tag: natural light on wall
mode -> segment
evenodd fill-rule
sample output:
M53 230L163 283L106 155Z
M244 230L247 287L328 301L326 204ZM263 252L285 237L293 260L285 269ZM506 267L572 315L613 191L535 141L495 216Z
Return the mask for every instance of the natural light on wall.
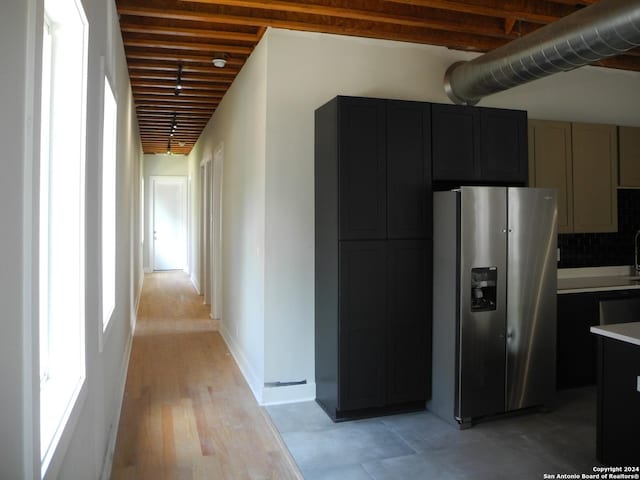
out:
M102 163L102 323L103 331L107 328L115 307L115 287L116 249L115 245L116 239L116 170L117 120L117 103L108 78L105 75L104 80L103 148Z
M85 131L87 51L88 25L79 0L45 0L45 19L43 39L39 227L40 403L40 436L42 476L48 476L48 471L65 434L65 428L78 410L73 408L83 396L85 373L85 305L84 271L85 267L85 167Z

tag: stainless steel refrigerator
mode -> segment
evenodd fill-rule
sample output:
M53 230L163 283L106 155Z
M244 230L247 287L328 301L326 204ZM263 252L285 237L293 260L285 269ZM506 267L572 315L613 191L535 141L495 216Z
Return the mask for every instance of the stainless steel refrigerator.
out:
M551 406L555 393L556 305L557 277L556 249L557 241L557 213L555 189L496 187L463 187L456 191L434 193L433 365L432 396L427 408L444 419L465 428L480 418L534 406Z

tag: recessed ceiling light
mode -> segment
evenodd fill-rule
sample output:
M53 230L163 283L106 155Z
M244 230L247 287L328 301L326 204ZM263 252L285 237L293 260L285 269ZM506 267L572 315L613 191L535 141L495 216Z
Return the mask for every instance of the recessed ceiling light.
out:
M216 53L212 61L213 65L218 68L222 68L226 66L227 60L226 61L227 55L228 54L224 53Z

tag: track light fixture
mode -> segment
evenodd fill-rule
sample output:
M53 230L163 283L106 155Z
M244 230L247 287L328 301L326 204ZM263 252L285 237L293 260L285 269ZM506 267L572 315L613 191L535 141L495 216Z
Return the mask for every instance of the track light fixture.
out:
M174 112L171 125L169 138L168 145L170 148L171 139L172 136L173 138L177 129L177 114ZM169 151L171 149L169 148L168 148Z
M174 92L176 96L179 95L183 87L182 82L182 72L183 68L181 63L179 66L175 90Z

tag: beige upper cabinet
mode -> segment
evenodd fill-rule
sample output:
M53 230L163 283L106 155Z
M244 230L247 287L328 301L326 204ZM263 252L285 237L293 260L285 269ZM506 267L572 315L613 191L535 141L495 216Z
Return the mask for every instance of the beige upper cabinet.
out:
M640 187L640 127L624 127L620 126L618 130L619 160L619 185L622 187Z
M572 129L573 174L574 199L574 232L617 232L617 131L615 126L611 125L579 124L573 122Z
M617 232L617 133L616 126L531 120L529 126L530 186L556 188L558 192L558 233Z
M529 184L533 187L544 187L557 189L558 218L558 233L568 233L573 232L573 191L571 137L571 124L566 122L559 122L539 120L529 120Z

